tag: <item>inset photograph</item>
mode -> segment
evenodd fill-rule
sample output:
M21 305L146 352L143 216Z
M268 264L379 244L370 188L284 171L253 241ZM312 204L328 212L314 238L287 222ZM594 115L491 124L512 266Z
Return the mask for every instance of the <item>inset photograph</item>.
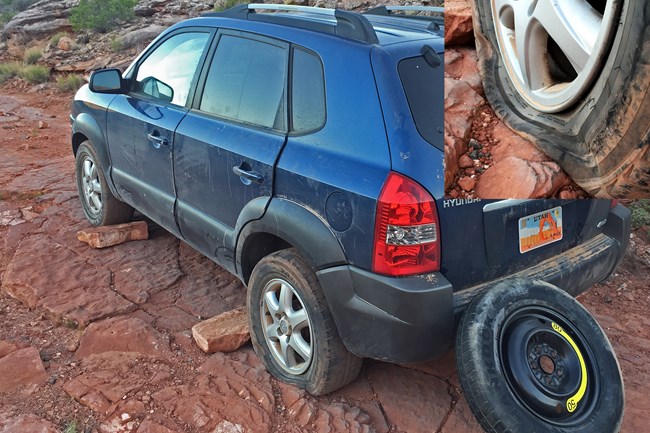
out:
M445 196L452 198L650 198L650 98L647 91L650 86L650 4L646 2L610 0L541 1L493 0L452 0L445 3L446 54L445 59Z

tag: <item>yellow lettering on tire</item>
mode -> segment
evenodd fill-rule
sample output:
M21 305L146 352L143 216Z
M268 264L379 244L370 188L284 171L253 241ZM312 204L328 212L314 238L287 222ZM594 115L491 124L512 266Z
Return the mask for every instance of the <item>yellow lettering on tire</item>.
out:
M571 346L574 350L578 358L580 364L581 380L580 385L577 392L567 400L566 407L569 413L573 413L577 408L579 403L584 396L587 386L587 374L585 361L578 347L572 338L566 333L562 327L554 322L551 323L553 329L565 339Z

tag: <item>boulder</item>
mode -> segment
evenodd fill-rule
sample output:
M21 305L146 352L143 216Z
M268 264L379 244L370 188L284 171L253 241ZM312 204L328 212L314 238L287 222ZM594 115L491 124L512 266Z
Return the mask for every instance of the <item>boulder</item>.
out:
M445 46L472 44L473 38L472 6L470 0L447 0L444 5L445 9Z
M223 352L231 352L237 350L244 344L250 340L248 321L247 309L243 307L230 311L226 312L207 320L198 323L192 327L192 334L198 346L206 353Z
M58 45L57 43L57 48L64 51L70 51L74 45L74 41L70 38L66 36L64 36L59 39Z
M0 433L60 433L60 430L51 422L47 420L31 414L23 414L12 418L6 417L2 414L0 414Z
M121 244L129 241L140 240L144 240L148 239L148 227L146 222L142 221L109 226L95 227L90 229L86 229L78 231L77 236L79 240L86 243L93 248L105 248Z
M138 46L142 46L142 48L154 39L167 28L166 27L154 24L147 27L129 32L120 37L119 39L124 49L132 48Z

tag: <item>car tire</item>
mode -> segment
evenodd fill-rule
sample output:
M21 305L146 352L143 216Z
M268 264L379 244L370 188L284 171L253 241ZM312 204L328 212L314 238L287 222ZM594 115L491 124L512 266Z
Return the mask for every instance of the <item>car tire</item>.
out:
M474 0L474 26L480 69L486 96L498 116L511 128L534 143L562 166L569 175L590 194L599 197L618 197L637 198L650 196L650 71L650 2L631 0L582 0L575 2L518 2L502 0L498 21L493 19L495 0ZM509 2L517 8L553 4L554 11L581 5L596 5L602 13L597 41L590 50L587 61L576 68L565 52L575 52L572 38L557 36L561 43L544 41L545 27L526 34L542 36L515 37L515 44L498 43L508 39L508 34L516 34L517 16L534 13L531 9L520 12L508 9ZM570 23L569 27L584 14L575 14L564 20L550 20L549 28L563 28L562 22ZM516 50L520 40L524 40L526 55ZM528 86L536 91L528 90L527 83L538 83ZM518 62L523 56L527 62Z
M247 304L250 318L251 339L256 353L261 357L271 374L281 380L304 389L314 395L323 395L343 387L357 377L363 360L349 352L342 342L315 273L296 249L287 249L267 255L254 268L248 286Z
M460 382L470 408L481 425L487 432L496 433L532 431L538 433L610 433L620 431L624 405L624 392L620 368L609 341L595 320L582 305L565 292L545 282L516 279L497 284L474 299L463 316L457 335L456 355Z
M89 222L95 226L104 226L128 222L132 217L134 211L132 207L114 197L107 183L101 163L90 141L85 141L79 147L76 154L76 180L78 192L84 213Z

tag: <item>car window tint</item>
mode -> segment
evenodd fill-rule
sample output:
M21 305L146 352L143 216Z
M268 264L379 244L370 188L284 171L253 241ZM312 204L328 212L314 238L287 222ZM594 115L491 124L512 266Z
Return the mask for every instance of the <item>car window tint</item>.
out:
M227 35L223 35L220 40L208 74L199 110L223 117L278 130L286 130L286 119L285 97L287 61L287 50L281 47L260 41Z
M292 129L297 132L313 131L322 127L325 122L325 88L322 65L319 58L313 54L299 49L295 49L293 59L292 90Z
M181 106L186 104L193 77L202 54L207 44L209 33L190 32L178 34L168 39L155 49L144 61L139 67L134 87L135 91L167 101Z
M434 146L443 146L440 132L443 127L443 119L444 113L443 108L444 88L441 84L444 78L444 68L440 66L435 67L428 63L424 56L402 59L398 65L398 71L414 122L417 130L422 137Z

